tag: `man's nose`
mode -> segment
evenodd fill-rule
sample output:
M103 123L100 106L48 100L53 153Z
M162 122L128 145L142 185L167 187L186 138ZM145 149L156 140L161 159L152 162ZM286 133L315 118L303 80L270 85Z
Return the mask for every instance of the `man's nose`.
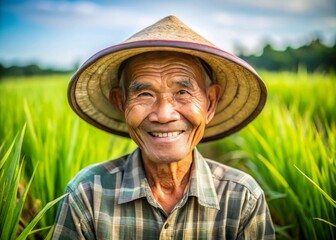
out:
M165 123L178 120L180 116L178 112L176 110L176 105L174 101L173 97L165 96L163 97L159 97L156 102L150 114L149 115L149 120L153 122L156 122Z

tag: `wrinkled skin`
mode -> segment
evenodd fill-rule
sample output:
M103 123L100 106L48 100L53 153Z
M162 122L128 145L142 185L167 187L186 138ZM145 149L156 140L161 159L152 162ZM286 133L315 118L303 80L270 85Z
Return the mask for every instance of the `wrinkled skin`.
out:
M220 85L214 84L206 87L205 78L205 72L197 59L188 55L168 52L146 53L133 58L126 64L123 76L124 92L117 88L112 89L110 96L112 102L124 115L130 136L137 144L141 150L147 176L152 180L154 186L159 181L159 185L167 189L173 189L188 181L188 174L192 161L192 152L203 136L206 124L211 120L214 114L221 91Z

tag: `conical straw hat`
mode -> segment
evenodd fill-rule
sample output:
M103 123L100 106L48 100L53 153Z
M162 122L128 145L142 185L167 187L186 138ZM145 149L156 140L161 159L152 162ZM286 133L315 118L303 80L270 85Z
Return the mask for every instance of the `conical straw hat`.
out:
M267 90L262 80L251 66L241 59L220 49L192 30L177 18L173 16L168 16L135 34L120 44L109 47L95 54L82 65L71 79L68 91L68 97L70 105L79 116L92 125L108 132L122 136L129 137L124 119L109 101L110 88L118 86L118 70L122 62L131 57L148 51L170 51L186 53L203 59L211 67L217 83L221 85L223 91L214 117L211 122L207 125L202 142L214 140L227 136L241 129L254 119L261 111L266 102Z

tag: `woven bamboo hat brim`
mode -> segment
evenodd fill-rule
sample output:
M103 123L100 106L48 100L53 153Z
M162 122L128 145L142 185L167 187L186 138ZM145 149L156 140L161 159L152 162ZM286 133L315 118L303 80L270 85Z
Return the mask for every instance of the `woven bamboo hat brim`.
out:
M105 49L95 54L80 67L71 80L68 91L69 102L74 111L83 119L94 126L111 133L122 136L129 137L128 131L123 117L120 113L109 101L110 88L118 86L118 70L122 62L131 57L145 52L156 51L171 51L189 54L203 59L212 69L214 76L213 80L222 86L222 95L219 101L215 115L211 122L206 127L202 142L215 140L231 134L241 129L254 119L261 111L266 102L267 90L262 80L253 68L241 59L220 49L192 30L174 16L169 16L142 30L120 44Z

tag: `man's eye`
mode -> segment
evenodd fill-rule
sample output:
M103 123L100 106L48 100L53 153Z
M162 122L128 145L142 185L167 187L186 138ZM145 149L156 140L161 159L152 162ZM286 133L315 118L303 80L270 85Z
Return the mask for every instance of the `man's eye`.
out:
M144 97L148 97L152 96L152 94L148 92L143 92L141 93L137 96Z
M180 95L184 95L189 93L185 90L182 90L178 91L179 96Z

